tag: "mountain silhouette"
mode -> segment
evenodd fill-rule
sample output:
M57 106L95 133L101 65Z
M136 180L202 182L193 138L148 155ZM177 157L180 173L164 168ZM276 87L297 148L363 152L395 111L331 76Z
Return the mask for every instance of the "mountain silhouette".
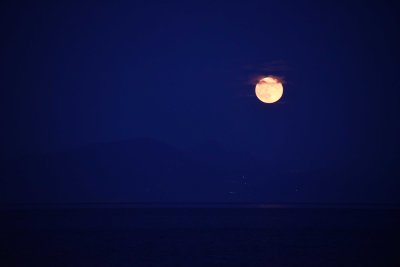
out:
M205 199L217 201L226 201L232 191L232 177L224 178L224 169L221 170L216 162L203 162L195 155L149 138L140 138L136 139L115 142L92 144L73 150L36 156L29 156L8 162L2 173L4 179L2 201L11 202L15 201L54 202L118 202L201 201ZM229 158L219 157L222 162L229 162Z
M78 149L33 156L28 156L6 162L1 169L0 198L1 203L18 203L22 202L37 203L104 202L280 202L306 202L318 199L322 202L340 202L396 201L398 195L393 191L399 184L380 183L380 179L398 174L398 168L376 169L373 164L362 162L354 162L333 169L319 168L304 170L292 169L281 162L259 161L245 153L224 146L214 141L209 141L187 150L181 150L150 138L138 138L136 139L87 145Z

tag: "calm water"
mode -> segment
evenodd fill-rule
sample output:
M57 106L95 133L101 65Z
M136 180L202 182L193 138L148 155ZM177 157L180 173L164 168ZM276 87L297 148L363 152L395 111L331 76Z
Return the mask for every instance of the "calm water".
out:
M1 255L0 266L172 266L400 266L400 243L398 227L400 223L400 209L366 208L302 208L296 207L233 208L199 208L178 208L88 207L82 208L74 207L54 208L12 209L2 210L1 245Z

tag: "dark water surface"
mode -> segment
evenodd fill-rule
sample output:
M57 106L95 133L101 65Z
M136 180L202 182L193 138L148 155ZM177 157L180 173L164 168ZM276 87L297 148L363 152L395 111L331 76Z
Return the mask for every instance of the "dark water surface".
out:
M182 208L88 207L82 208L74 207L54 208L1 209L1 239L0 266L72 266L207 266L375 266L400 266L400 237L398 229L400 225L400 209L392 208L294 208L271 207L265 208L214 208L188 207Z

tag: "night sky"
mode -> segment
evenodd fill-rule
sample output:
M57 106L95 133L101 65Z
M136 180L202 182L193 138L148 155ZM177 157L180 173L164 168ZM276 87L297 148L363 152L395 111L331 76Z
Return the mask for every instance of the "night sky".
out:
M273 197L263 197L263 191L248 190L243 196L231 201L311 201L400 202L397 195L400 124L399 115L400 60L399 9L390 1L365 1L359 4L355 1L325 1L318 3L307 1L156 1L106 1L73 3L69 1L41 2L15 2L1 3L0 98L0 155L4 163L11 160L22 169L26 167L18 160L45 154L54 160L56 153L67 153L86 147L141 140L168 145L179 151L194 151L214 145L291 173L307 172L297 177L281 175L278 182L272 181L269 187L276 193ZM274 75L284 80L284 96L275 104L264 104L255 97L254 89L257 77ZM317 176L325 169L327 182L334 185L328 199L323 198L324 192L314 193L322 182L300 198L289 193L304 190L300 181L312 186L307 173ZM100 195L82 199L90 201L154 201L166 200L155 193L150 197L118 197L118 189L109 197L95 185ZM193 186L188 176L184 186L175 181L175 191L183 194L172 201L226 201L224 197L190 199L182 192ZM348 169L342 166L356 166L345 179L352 185L346 189L346 182L335 186L335 179ZM236 172L229 159L222 159L224 175L230 173L242 178L242 173ZM23 195L15 185L5 201L12 201ZM8 170L2 179L6 184L17 177ZM268 170L257 169L255 176L268 178ZM40 186L50 192L54 188L42 179ZM137 184L118 181L118 187L137 186ZM366 186L362 178L353 178L352 173L359 173L369 181ZM203 157L212 162L214 154L202 152ZM231 189L226 189L227 193L240 195ZM66 201L82 201L69 196ZM125 190L121 195L134 195ZM159 173L167 179L170 174Z

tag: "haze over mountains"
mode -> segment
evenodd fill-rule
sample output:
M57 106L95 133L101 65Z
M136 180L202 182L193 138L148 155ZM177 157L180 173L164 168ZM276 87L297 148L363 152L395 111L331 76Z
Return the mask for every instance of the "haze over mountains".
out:
M250 155L221 145L216 142L208 142L190 149L182 150L152 139L140 138L116 142L92 144L73 150L34 156L28 156L3 163L1 174L0 200L3 204L12 203L64 203L113 202L233 202L300 203L316 201L330 203L400 203L395 188L399 185L388 183L396 180L387 178L399 174L393 166L385 169L376 167L370 162L352 162L334 169L325 168L301 170L292 165L277 161L259 161ZM385 183L380 183L380 179L385 179Z

